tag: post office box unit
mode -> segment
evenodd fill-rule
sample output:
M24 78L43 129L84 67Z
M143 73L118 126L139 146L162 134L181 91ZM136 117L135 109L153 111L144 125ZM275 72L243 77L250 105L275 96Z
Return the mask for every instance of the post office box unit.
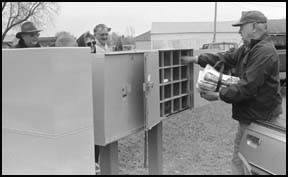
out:
M181 59L182 56L193 56L193 49L180 49L175 50L159 50L156 52L145 53L145 81L146 85L145 98L145 114L145 128L151 128L162 120L172 115L182 111L193 107L193 103L194 77L193 65L182 64Z
M181 56L192 56L192 50L166 50L162 51L155 50L151 51L118 52L102 54L93 54L92 68L93 76L93 96L94 118L95 143L99 145L106 145L121 138L134 133L145 128L150 128L162 121L160 119L192 107L191 97L192 81L193 81L190 66L181 64Z
M26 174L30 172L41 173L56 174L61 168L63 173L70 174L82 173L83 174L93 174L93 159L89 157L94 156L93 145L93 135L92 78L91 62L92 57L88 48L68 48L44 48L22 49L2 49L2 147L2 170L10 174ZM76 160L86 165L75 165ZM80 154L85 155L85 158L75 155ZM67 153L60 153L66 150ZM52 163L45 163L46 160Z
M93 58L92 64L93 80L93 98L94 120L95 143L99 145L106 145L121 138L134 133L144 128L149 129L161 121L169 116L190 108L194 108L195 80L197 80L194 69L193 64L185 65L181 63L181 56L193 56L193 49L179 49L177 50L163 50L141 51L130 51L101 54L92 54Z

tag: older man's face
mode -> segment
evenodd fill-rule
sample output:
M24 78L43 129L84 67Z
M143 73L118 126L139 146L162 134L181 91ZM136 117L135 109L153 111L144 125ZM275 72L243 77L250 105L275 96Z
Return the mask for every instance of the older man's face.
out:
M251 40L253 37L253 23L247 23L245 24L240 26L239 33L241 35L244 46L245 45L249 44Z
M107 44L108 40L109 32L107 28L103 28L105 29L99 29L95 32L94 33L94 34L96 38L101 44L102 45L103 45Z
M35 45L37 44L39 37L40 33L38 32L34 32L36 33L32 33L22 34L22 38L24 41L26 45L26 46L31 47L37 46Z

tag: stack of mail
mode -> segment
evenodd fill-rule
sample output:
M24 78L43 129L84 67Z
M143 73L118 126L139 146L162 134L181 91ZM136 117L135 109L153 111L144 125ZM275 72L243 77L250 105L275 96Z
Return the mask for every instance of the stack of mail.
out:
M200 70L199 73L198 79L196 85L196 89L197 87L198 91L216 91L216 89L220 74L217 70L208 64L207 64L204 70ZM223 74L220 86L220 88L222 87L226 87L232 84L237 84L240 79L237 77L232 76Z

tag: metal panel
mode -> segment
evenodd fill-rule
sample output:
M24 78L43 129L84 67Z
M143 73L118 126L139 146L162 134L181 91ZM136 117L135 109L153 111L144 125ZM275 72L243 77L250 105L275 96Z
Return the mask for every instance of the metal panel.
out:
M212 103L200 97L200 93L199 92L195 87L196 84L198 79L200 69L201 70L203 70L204 69L197 64L193 64L193 81L194 85L193 89L194 101L194 108L196 108L204 106L209 104ZM202 53L216 53L220 51L218 50L212 49L209 49L205 50L194 50L194 52L193 56L198 56Z
M45 48L2 50L2 96L3 94L2 105L3 109L2 118L3 127L22 131L45 134L48 136L54 136L72 131L84 127L91 126L92 122L92 80L91 67L90 63L92 59L88 48L70 48Z
M95 173L94 164L93 133L92 85L91 62L91 56L89 48L51 48L15 49L2 50L2 119L2 170L4 174L91 174Z
M144 126L144 111L143 88L142 84L144 83L144 53L138 52L121 52L117 53L111 53L103 55L99 54L93 54L94 56L92 64L93 72L94 119L95 129L95 144L100 145L106 145L112 142L141 130Z
M13 131L2 128L2 174L7 175L79 175L83 174L90 175L95 175L94 145L93 136L93 127L91 127L60 136L50 137L45 136L34 133L34 134L25 132Z
M271 174L283 175L286 174L286 134L280 131L277 131L260 125L255 123L248 126L244 133L243 137L241 141L239 150L240 152L252 166L252 172L254 167L258 167Z
M102 145L106 143L105 136L105 106L105 86L104 88L105 80L104 82L105 74L105 55L103 54L90 54L93 56L92 61L92 81L93 101L93 110L94 130L94 140L95 144Z
M144 62L145 82L143 85L144 92L145 98L144 97L145 104L144 102L145 110L145 129L150 129L154 126L160 122L160 108L159 101L160 97L159 92L159 67L158 52L147 52L146 54L145 52Z

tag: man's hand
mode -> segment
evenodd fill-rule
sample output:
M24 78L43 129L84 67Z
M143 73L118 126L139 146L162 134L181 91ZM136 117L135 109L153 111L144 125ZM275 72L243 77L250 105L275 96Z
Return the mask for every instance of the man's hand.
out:
M200 94L201 97L209 101L212 101L219 100L219 92L205 91L201 91Z
M181 58L181 62L184 64L192 63L196 63L197 65L198 61L198 56L182 56Z

